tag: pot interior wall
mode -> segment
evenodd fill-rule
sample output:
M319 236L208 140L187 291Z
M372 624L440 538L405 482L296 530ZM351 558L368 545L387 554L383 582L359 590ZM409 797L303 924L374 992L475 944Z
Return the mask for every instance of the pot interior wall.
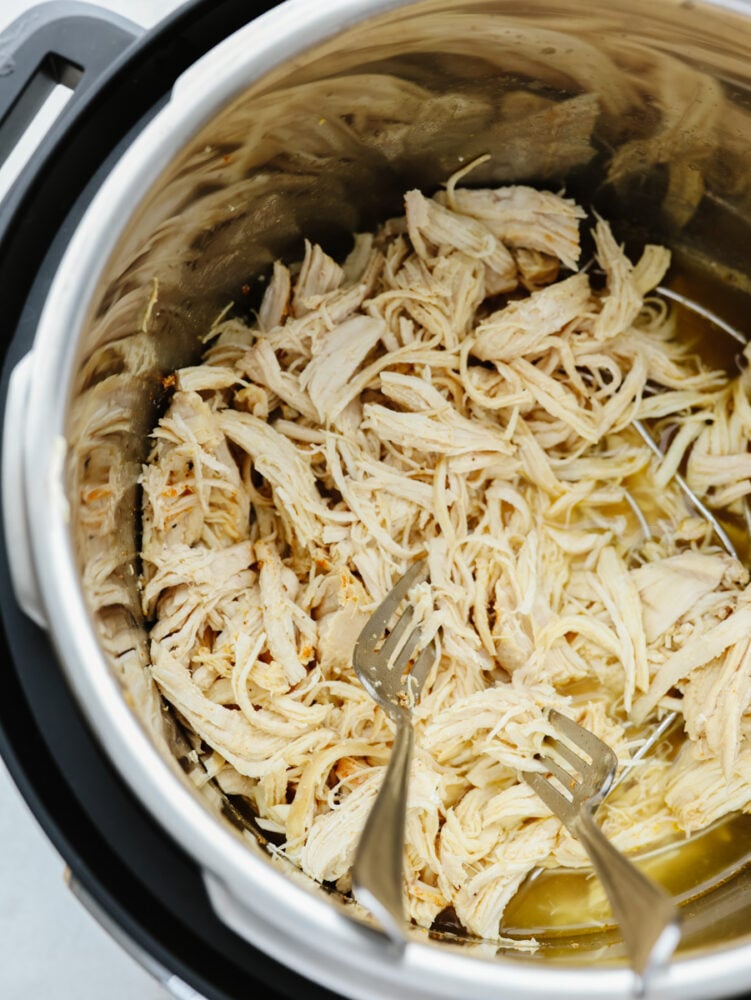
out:
M751 31L747 20L717 7L663 0L575 0L511 2L429 2L392 11L342 33L255 81L180 150L137 207L106 268L78 347L69 418L71 523L85 594L109 661L157 746L189 772L190 741L167 715L148 677L147 635L138 600L139 475L154 422L169 393L169 372L198 358L210 323L230 305L248 315L275 258L298 260L304 238L318 240L334 255L346 252L352 234L399 212L403 193L416 185L430 193L478 156L489 156L465 181L477 185L524 183L561 189L608 217L627 246L664 241L694 288L732 321L746 315L751 291L751 69ZM744 873L686 908L686 949L739 939L751 916L748 876ZM201 792L223 821L252 827L252 821L208 783ZM577 964L619 954L602 936L578 940Z

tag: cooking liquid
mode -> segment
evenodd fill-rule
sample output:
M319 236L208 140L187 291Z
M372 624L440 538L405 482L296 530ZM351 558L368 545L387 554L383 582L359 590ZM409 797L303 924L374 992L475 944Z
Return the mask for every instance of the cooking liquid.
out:
M527 880L507 906L501 922L501 934L511 937L558 937L597 931L614 925L613 916L600 882L590 870L555 869L543 872ZM727 880L751 861L751 815L741 814L722 821L709 829L688 839L682 839L633 859L641 870L663 886L679 904L702 895L718 884Z
M546 949L555 948L556 941L579 934L594 935L614 926L614 918L600 882L591 869L538 869L527 878L506 908L501 923L500 934L512 938L537 937ZM679 832L670 843L653 846L632 859L649 876L662 885L679 904L697 898L733 877L751 862L751 815L735 814L689 838ZM745 335L751 335L748 296L693 268L672 268L668 287L710 309ZM677 335L713 367L727 371L732 378L739 373L738 359L743 347L712 322L681 305L673 303ZM730 536L740 558L747 566L751 561L748 523L742 514L712 511ZM650 501L645 482L628 482L631 494L649 522ZM575 698L588 696L586 680L566 692ZM632 511L613 511L634 520L630 527L637 531L639 525ZM681 736L680 723L670 738L675 752Z

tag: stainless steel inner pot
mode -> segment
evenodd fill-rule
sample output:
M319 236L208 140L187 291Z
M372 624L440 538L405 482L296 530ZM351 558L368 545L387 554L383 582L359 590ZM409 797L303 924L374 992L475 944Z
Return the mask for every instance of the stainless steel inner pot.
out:
M530 183L561 188L608 216L625 242L666 241L703 288L703 276L723 282L729 299L741 303L751 291L751 7L745 0L708 3L664 0L429 0L417 4L395 0L291 0L250 24L195 65L176 85L172 99L121 158L77 230L52 288L32 352L14 372L6 424L4 508L17 595L26 612L48 630L67 676L104 748L146 807L203 867L212 905L230 926L276 958L335 990L358 998L627 997L633 984L617 942L591 935L574 941L568 957L516 954L487 943L435 940L417 929L400 957L354 905L321 889L261 848L243 815L209 783L197 788L184 738L152 685L138 598L138 474L163 397L163 376L201 356L201 338L214 318L278 258L295 259L306 235L342 252L350 235L398 212L403 191L415 186L431 191L481 153L491 156L469 179L474 184ZM655 989L661 997L704 998L733 994L751 986L751 875L742 873L686 907L683 951ZM116 496L114 509L91 501L92 482Z

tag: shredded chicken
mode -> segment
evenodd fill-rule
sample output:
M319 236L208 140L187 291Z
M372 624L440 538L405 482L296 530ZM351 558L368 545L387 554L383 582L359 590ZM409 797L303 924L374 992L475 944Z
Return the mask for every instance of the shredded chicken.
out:
M404 216L356 239L350 258L339 264L311 243L298 266L276 264L253 328L235 319L218 322L202 365L176 372L176 391L154 434L153 452L143 471L143 608L151 622L151 672L162 693L206 746L207 773L248 801L283 853L311 877L346 888L354 848L389 758L393 727L355 679L352 645L371 612L413 561L426 551L430 580L415 591L426 639L436 638L437 660L414 712L416 739L405 852L409 914L424 927L450 906L470 934L497 941L504 909L531 868L587 864L583 851L520 778L551 731L548 709L564 711L609 742L624 765L646 727L674 708L683 714L684 738L675 761L654 754L602 809L606 833L624 850L643 850L664 836L696 830L751 803L751 594L745 569L721 549L711 524L689 506L674 477L680 468L704 501L732 519L751 488L751 412L745 379L708 369L684 344L664 300L650 296L669 268L669 252L649 246L635 264L627 258L604 219L591 220L598 268L579 272L581 208L561 195L519 186L490 190L461 189L453 181L435 197L408 191ZM666 445L658 459L632 425L638 418Z

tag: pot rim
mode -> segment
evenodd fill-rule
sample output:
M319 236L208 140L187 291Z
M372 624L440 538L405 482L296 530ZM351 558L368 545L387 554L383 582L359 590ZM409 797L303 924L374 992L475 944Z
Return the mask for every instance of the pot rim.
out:
M82 334L99 282L134 210L175 156L225 105L268 71L344 29L390 9L412 5L415 0L328 0L319 6L304 0L287 0L231 35L195 64L177 81L170 100L129 147L101 186L73 236L51 286L34 342L28 416L23 431L25 460L23 474L35 568L50 635L68 681L90 725L125 782L161 826L208 872L212 898L217 906L223 890L238 905L233 927L248 926L248 938L288 966L333 989L361 997L452 997L471 994L479 1000L500 994L542 1000L563 990L585 999L631 997L634 979L626 967L583 969L513 958L487 959L412 940L397 960L387 940L302 888L248 849L242 839L205 808L160 755L128 705L102 653L83 595L70 536L64 477L66 416L75 358L69 347ZM751 947L738 945L676 960L657 983L661 997L717 996L734 989L751 968ZM710 5L739 10L734 0L710 0Z

